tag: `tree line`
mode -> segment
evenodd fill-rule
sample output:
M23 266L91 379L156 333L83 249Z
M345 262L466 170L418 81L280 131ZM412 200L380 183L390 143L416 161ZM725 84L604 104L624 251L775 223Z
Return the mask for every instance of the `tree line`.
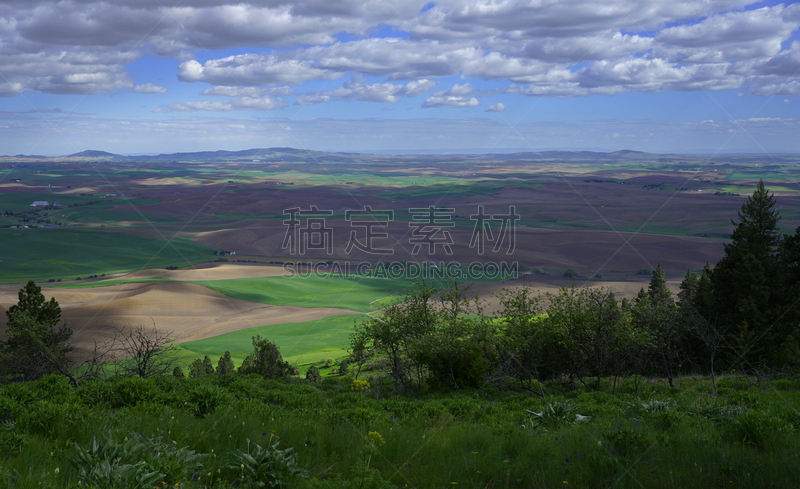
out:
M761 182L739 211L730 242L724 245L725 255L713 268L708 262L700 274L688 270L675 297L670 291L660 263L652 273L651 283L632 300L618 300L612 291L603 287L561 287L557 292L537 293L531 288L506 289L497 296L501 309L492 315L484 314L481 302L468 300L467 288L454 283L440 291L420 282L410 293L383 310L383 314L358 324L351 338L351 351L359 366L367 364L384 371L394 382L397 391L429 385L457 389L485 384L507 385L511 378L519 388L544 395L540 381L557 379L598 391L604 378L612 379L612 390L621 376L644 375L665 377L673 387L675 376L695 373L715 376L721 369L756 374L796 369L800 364L800 347L797 342L800 320L800 227L793 236L780 234L775 199Z

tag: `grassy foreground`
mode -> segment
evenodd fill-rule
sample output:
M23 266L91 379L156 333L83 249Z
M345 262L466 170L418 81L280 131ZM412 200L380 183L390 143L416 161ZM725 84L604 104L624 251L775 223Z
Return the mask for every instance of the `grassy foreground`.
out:
M370 386L343 376L318 385L296 380L285 382L228 376L181 380L169 377L90 382L74 390L63 377L50 376L33 383L4 386L0 391L0 412L5 419L0 428L0 487L269 487L362 488L395 487L548 487L762 487L793 487L800 478L800 412L800 378L785 379L754 387L744 378L722 378L719 397L710 396L708 379L684 378L680 390L649 382L640 385L641 398L635 396L635 380L625 380L621 393L566 391L555 385L542 386L552 394L542 399L517 392L492 390L396 397L388 384Z

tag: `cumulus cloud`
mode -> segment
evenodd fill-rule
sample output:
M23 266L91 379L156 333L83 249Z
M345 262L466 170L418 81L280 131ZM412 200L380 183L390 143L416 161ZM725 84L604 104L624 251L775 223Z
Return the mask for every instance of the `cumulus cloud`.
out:
M308 94L298 97L297 104L304 105L328 102L335 99L341 99L388 103L398 102L404 97L413 97L423 94L439 83L426 79L416 80L406 84L384 83L364 83L360 77L354 77L344 83L342 87L330 91L313 94Z
M474 97L439 96L431 96L426 99L422 106L424 108L462 108L475 107L479 105L478 99Z
M490 107L485 110L485 112L504 112L505 110L505 105L501 102L499 102L499 103L491 105Z
M782 5L750 11L725 13L711 16L696 24L675 26L664 29L657 34L656 39L662 48L674 61L697 63L714 63L734 61L742 59L773 57L780 53L782 42L790 37L792 32L798 28L799 23L785 20L782 15L784 9Z
M415 92L413 82L452 76L508 81L507 93L541 96L583 96L639 91L740 89L750 94L794 94L800 61L798 42L787 46L800 27L800 3L753 8L754 0L618 0L610 3L591 0L441 0L424 9L428 0L309 0L304 2L239 0L122 0L111 2L96 0L33 1L11 0L0 3L0 66L4 67L0 96L12 96L27 90L80 95L126 90L141 93L164 93L162 87L134 84L128 67L144 54L179 58L178 80L212 84L202 95L236 99L295 96L295 87L305 82L363 76L383 78L387 83L363 83L323 93L296 95L296 103L319 103L339 99L391 102ZM473 106L480 93L446 94L430 96L428 106ZM216 51L225 49L242 54L214 57ZM211 59L195 60L197 52L211 53Z
M422 105L423 108L465 108L478 106L479 102L477 98L467 96L476 92L469 82L462 84L456 84L448 89L434 93L431 97L428 97Z
M238 96L261 97L269 95L276 96L289 96L294 94L295 90L288 86L264 88L250 87L220 86L216 86L205 90L200 95L213 96L221 96L234 97Z
M192 101L167 104L155 110L155 112L190 112L201 111L224 112L239 110L259 110L266 111L278 108L285 107L286 103L281 98L262 97L258 98L254 97L239 97L224 101Z
M134 92L142 94L163 94L168 93L168 90L164 87L153 85L149 83L142 85L138 85L134 87Z
M211 60L201 64L194 59L183 63L179 66L178 77L181 81L192 82L200 81L223 86L238 85L249 86L299 84L311 80L336 78L344 75L317 68L308 60L282 60L273 55L246 54Z

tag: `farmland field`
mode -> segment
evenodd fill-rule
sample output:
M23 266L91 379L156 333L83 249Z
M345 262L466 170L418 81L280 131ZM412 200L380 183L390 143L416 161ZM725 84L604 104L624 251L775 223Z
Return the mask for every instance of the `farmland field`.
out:
M44 289L61 303L80 352L109 325L156 323L183 345L184 358L227 349L240 361L255 330L275 339L289 357L302 363L318 355L342 356L356 314L374 311L411 286L415 278L380 278L331 273L334 267L363 263L371 276L378 262L394 263L397 270L426 263L464 272L469 264L504 263L516 266L517 278L478 278L473 290L491 304L496 290L527 284L546 290L573 283L561 275L568 269L576 271L578 283L607 284L631 298L649 277L638 272L661 263L674 290L684 273L718 261L732 227L730 220L760 177L776 193L783 232L791 233L800 223L797 157L787 156L767 168L759 158L745 155L704 157L639 153L523 153L512 155L431 155L389 156L323 153L304 154L265 150L258 158L219 160L189 155L138 161L126 157L4 160L0 193L0 284L0 308L13 305L19 285L29 278L53 287ZM299 217L323 219L330 245L291 254L286 211L309 211ZM420 213L434 206L450 237L448 244L414 246ZM355 224L349 213L367 208L387 214L370 249L364 249L366 226ZM286 271L321 262L328 263L310 276L283 277ZM493 241L480 254L475 245L476 232ZM60 202L61 207L31 208L32 201ZM497 216L514 217L513 237ZM479 209L495 220L476 226Z

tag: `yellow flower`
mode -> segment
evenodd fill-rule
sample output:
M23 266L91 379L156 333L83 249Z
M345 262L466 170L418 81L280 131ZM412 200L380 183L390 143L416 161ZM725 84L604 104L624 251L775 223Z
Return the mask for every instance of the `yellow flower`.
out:
M385 441L383 437L379 433L375 431L370 431L365 437L365 439L373 443L378 446L385 444Z
M370 386L369 382L361 380L354 380L351 386L351 390L358 391L369 390Z

